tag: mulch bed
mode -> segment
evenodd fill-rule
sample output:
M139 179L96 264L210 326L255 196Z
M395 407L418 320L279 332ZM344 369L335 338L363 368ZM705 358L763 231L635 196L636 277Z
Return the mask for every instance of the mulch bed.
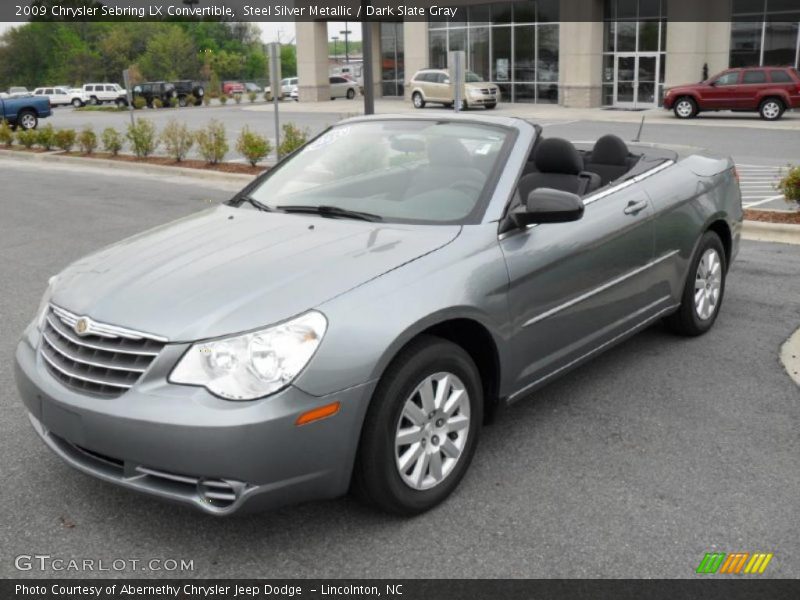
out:
M800 225L800 211L789 212L785 211L761 210L745 209L743 217L747 220L784 224L795 224Z
M258 175L268 169L268 167L253 167L249 164L224 162L213 165L209 164L202 160L188 159L178 162L168 157L156 156L152 156L145 158L138 158L134 156L122 154L115 156L105 153L95 153L91 155L87 155L77 152L63 153L63 155L87 158L99 158L124 162L149 164L163 166L188 168L195 169L239 174L254 175Z

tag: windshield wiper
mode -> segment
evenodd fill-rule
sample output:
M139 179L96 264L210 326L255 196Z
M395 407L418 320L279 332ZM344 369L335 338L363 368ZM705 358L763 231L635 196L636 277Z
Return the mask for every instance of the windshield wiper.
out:
M255 208L262 211L269 212L278 212L276 209L265 204L248 195L243 195L236 198L237 206L245 202L249 203Z
M339 217L355 219L374 222L383 221L381 216L370 213L355 211L336 206L326 205L282 205L277 207L280 210L290 213L300 213L317 214L323 216Z

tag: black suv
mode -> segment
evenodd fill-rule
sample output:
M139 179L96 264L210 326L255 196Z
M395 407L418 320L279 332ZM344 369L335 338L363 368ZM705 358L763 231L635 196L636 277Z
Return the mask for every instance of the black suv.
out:
M179 107L187 106L189 96L193 96L195 105L197 106L201 105L205 94L203 83L189 80L174 81L173 84L178 96Z
M159 99L164 107L169 107L172 99L177 97L178 95L174 85L168 82L145 82L134 86L132 93L134 99L140 97L144 99L148 107L152 108L154 100Z

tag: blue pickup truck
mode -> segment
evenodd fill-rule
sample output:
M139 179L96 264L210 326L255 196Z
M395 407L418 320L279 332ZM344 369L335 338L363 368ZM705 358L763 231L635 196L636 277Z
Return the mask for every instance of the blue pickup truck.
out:
M25 129L34 129L38 124L39 119L51 116L51 106L48 98L30 95L22 96L0 98L0 121L5 120L13 127L21 127Z

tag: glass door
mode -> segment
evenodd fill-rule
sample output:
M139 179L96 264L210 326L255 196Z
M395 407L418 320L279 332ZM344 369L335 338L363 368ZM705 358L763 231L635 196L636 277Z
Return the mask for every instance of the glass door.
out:
M657 87L659 69L660 53L619 53L615 55L614 86L614 106L625 108L655 108L658 102Z

